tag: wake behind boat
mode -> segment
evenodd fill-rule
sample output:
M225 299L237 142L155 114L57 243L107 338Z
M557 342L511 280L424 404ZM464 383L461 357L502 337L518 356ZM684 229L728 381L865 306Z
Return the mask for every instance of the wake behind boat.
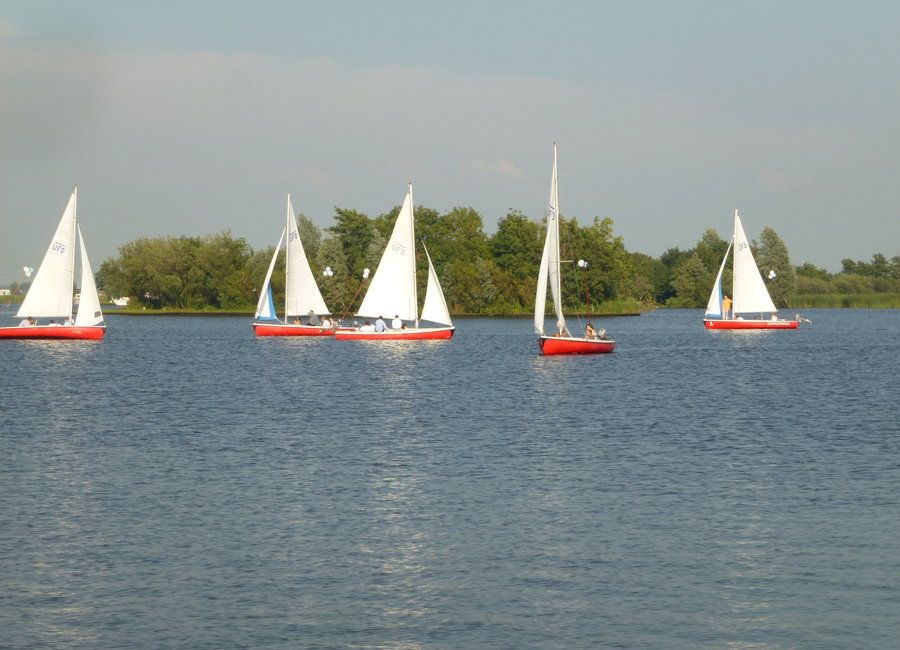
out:
M16 316L23 319L18 327L0 327L0 339L102 339L106 330L96 286L77 218L77 188L74 188L49 247ZM77 312L73 321L76 236L78 241L81 270L80 283L80 293ZM39 321L44 318L52 319L45 323Z
M422 245L428 262L428 279L423 307L419 318L417 300L414 219L412 188L410 184L390 238L374 276L356 316L370 319L363 325L355 329L338 328L335 332L335 338L342 340L423 340L450 339L455 331L438 278L429 255ZM436 323L434 327L421 327L421 321Z
M535 302L534 319L535 332L539 335L538 344L542 355L583 354L611 353L615 348L615 341L605 337L605 331L595 332L589 317L585 337L573 337L567 326L562 309L559 233L557 151L555 142L551 182L551 188L547 214L547 232L539 272ZM557 330L552 334L545 333L546 292L549 281L557 325ZM586 271L587 263L583 260L579 260L579 266ZM590 315L590 300L586 292L588 311Z
M289 193L287 201L286 224L272 257L259 299L253 324L254 331L257 336L332 336L334 329L330 321L325 317L330 314L320 293L303 248ZM285 240L286 259L285 266L285 303L284 320L278 319L274 303L271 282L273 272L282 244ZM308 319L304 323L300 315Z
M798 328L800 317L796 316L792 319L784 319L780 317L762 278L743 229L740 217L739 210L735 210L734 233L724 256L711 292L703 321L706 328L719 330L754 329L794 329ZM733 276L732 299L723 293L722 282L723 273L729 254L733 249Z

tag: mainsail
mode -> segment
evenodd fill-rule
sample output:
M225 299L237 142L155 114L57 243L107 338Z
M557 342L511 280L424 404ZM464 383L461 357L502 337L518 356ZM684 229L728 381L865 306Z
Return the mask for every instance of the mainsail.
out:
M418 322L414 233L414 219L412 197L412 189L410 185L390 238L365 296L356 315L370 318L399 316L401 320Z
M75 260L76 214L77 206L77 187L72 192L65 210L30 288L17 313L18 317L58 317L71 318L72 312Z
M559 246L557 148L554 143L554 154L551 178L551 189L547 212L547 230L538 277L535 302L534 325L537 334L544 335L547 284L549 279L552 298L557 322L561 329L565 327L565 320L562 309L561 298L561 283Z
M750 246L743 229L738 210L736 210L734 228L734 264L733 297L733 310L735 314L744 313L775 313L776 309L757 267Z

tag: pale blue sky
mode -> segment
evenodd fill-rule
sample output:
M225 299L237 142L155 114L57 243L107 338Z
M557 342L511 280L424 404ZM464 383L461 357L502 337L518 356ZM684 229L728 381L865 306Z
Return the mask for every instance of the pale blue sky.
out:
M739 208L751 238L769 224L783 237L796 264L806 261L836 271L842 257L869 260L873 253L900 254L900 74L900 2L693 1L669 2L225 2L5 1L0 14L0 286L19 279L22 265L38 265L73 184L79 185L79 216L95 268L137 236L212 234L227 227L259 249L276 241L288 191L296 208L322 227L331 225L334 205L378 215L401 203L407 181L414 182L416 202L443 212L457 205L477 209L489 234L511 207L538 219L547 199L552 141L559 142L562 213L588 223L595 216L612 218L628 249L658 255L671 246L691 247L708 226L729 237L733 210Z

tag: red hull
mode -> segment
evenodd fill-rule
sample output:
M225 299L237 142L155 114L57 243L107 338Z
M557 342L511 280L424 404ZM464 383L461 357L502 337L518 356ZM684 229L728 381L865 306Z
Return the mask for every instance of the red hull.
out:
M254 322L253 325L256 336L332 336L334 332L334 328L330 326L326 327L305 325L296 325L278 322L270 323L258 322Z
M448 327L444 328L412 328L405 330L388 330L384 332L367 332L356 330L339 329L335 333L335 338L341 340L446 340L452 338L456 327Z
M796 329L800 322L796 320L738 320L704 319L704 325L707 329L726 330L765 329L765 330L780 329Z
M106 326L46 326L38 325L36 326L6 327L0 327L0 339L51 339L60 340L65 339L88 340L98 340L103 338L106 330Z
M610 353L614 351L615 347L615 341L607 340L590 340L581 338L541 336L538 340L538 345L543 355L565 355Z

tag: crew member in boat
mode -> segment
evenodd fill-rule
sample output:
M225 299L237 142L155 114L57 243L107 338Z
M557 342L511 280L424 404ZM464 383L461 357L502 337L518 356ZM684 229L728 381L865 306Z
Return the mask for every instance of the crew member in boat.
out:
M316 326L320 324L318 317L312 309L308 313L308 325Z
M19 326L22 327L28 326L32 326L36 325L36 322L32 317L28 316L19 323Z
M364 332L369 332L374 331L374 327L372 325L369 320L366 320L364 324L360 326L359 331Z
M597 333L590 322L586 324L585 339L597 339Z
M66 326L73 326L75 325L74 320L70 317L69 317L64 321L63 325Z
M773 313L770 318L771 321L775 321L779 320L777 313Z
M321 326L325 328L331 327L331 322L327 315L322 317Z
M387 325L382 316L380 316L375 320L374 330L377 332L383 332L387 329Z
M401 329L403 324L401 318L400 320L399 315L394 315L396 316L392 319L391 328L396 330L397 329Z
M723 316L722 314L723 319L728 319L730 310L732 305L732 301L728 295L724 295L722 302L722 308Z
M298 316L296 316L293 322L294 325L302 325L302 322L300 317Z
M555 335L556 336L560 337L564 337L571 336L564 322L560 320L557 323L557 331Z

